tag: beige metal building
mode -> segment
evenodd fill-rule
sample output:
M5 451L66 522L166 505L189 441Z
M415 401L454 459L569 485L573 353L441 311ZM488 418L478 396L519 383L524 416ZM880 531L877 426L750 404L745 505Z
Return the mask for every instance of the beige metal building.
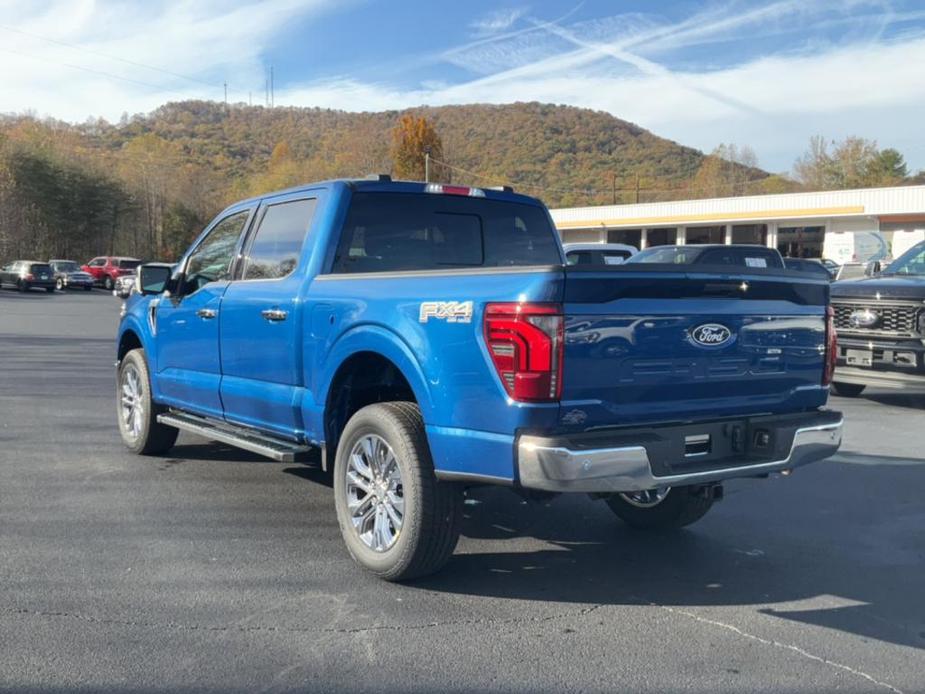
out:
M841 263L897 256L916 243L925 239L925 185L886 188L769 195L557 209L552 210L552 216L564 242L606 242L627 243L642 248L658 245L712 243L756 243L778 248L783 255L791 257L826 257Z

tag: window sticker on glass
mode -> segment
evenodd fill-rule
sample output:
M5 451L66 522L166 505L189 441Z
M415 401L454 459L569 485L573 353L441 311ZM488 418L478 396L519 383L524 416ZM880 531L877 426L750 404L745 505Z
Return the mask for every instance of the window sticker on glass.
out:
M746 265L749 267L756 267L767 268L767 261L765 258L755 257L746 257Z
M623 264L625 259L621 256L611 255L604 255L603 259L606 265L616 265Z

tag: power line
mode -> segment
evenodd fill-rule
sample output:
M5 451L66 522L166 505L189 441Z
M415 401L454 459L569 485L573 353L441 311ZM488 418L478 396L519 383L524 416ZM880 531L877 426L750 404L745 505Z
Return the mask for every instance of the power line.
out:
M189 95L175 90L151 83L124 77L115 74L61 61L41 57L6 48L0 48L0 51L52 64L55 64L74 69L83 71L101 76L155 89L163 92L175 94L188 100Z
M178 78L183 79L202 84L218 89L218 85L192 76L186 75L136 61L122 58L59 40L50 38L22 30L8 25L0 24L0 29L16 33L40 40L97 56L169 75Z

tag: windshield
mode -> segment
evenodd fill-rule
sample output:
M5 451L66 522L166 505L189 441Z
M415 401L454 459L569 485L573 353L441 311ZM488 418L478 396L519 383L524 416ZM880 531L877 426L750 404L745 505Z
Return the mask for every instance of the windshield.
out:
M920 243L912 248L890 264L889 268L881 274L886 275L925 275L925 243Z
M79 267L76 262L72 261L58 261L54 263L55 269L60 272L75 272L79 271Z
M129 260L119 260L118 266L123 269L133 269L140 265L142 261L138 260L131 259Z

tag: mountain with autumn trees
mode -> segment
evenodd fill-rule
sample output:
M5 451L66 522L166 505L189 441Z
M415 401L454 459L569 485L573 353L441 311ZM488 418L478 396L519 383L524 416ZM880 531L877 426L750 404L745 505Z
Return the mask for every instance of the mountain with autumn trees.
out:
M424 107L402 112L356 113L314 108L243 106L200 101L169 103L146 115L124 116L119 123L92 120L76 125L18 115L0 119L0 258L70 256L80 259L107 252L149 257L174 258L212 215L236 199L310 181L393 171L393 134L403 114L423 118L435 132L440 145L430 167L434 179L483 186L506 184L542 199L551 207L792 190L796 183L760 170L750 149L730 147L708 156L605 113L578 108L534 103Z

